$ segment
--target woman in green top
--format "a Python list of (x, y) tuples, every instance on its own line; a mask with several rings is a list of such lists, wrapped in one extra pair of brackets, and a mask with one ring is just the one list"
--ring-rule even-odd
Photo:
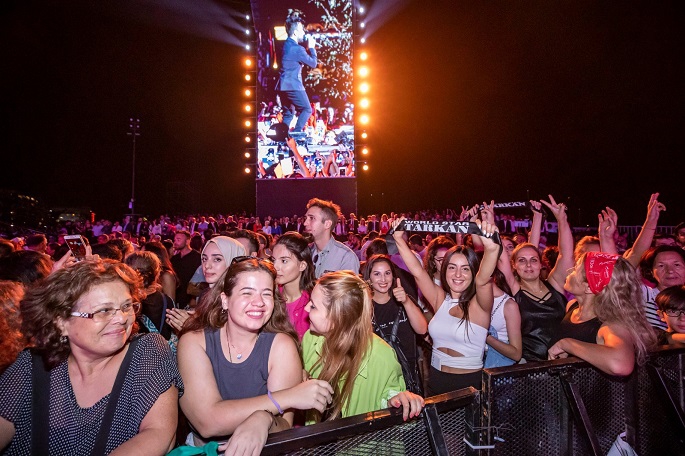
[(333, 401), (322, 414), (314, 411), (307, 424), (339, 418), (356, 415), (388, 407), (403, 407), (404, 419), (418, 416), (424, 405), (423, 398), (406, 390), (401, 368), (393, 349), (373, 333), (372, 320), (373, 307), (370, 288), (361, 278), (347, 270), (324, 274), (313, 290), (306, 308), (310, 318), (310, 330), (305, 333), (302, 344), (305, 369), (311, 377), (327, 381), (334, 389)]

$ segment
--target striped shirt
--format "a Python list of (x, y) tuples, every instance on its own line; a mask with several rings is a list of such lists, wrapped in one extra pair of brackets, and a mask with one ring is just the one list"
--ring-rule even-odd
[(665, 330), (667, 327), (666, 323), (662, 321), (657, 312), (658, 308), (654, 300), (660, 291), (658, 288), (651, 288), (643, 284), (641, 284), (643, 303), (645, 309), (646, 317), (650, 325), (657, 328)]

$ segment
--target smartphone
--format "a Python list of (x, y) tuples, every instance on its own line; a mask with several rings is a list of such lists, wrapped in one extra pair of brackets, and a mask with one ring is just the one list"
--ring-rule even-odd
[(81, 261), (85, 259), (86, 253), (86, 246), (89, 245), (87, 239), (80, 235), (68, 235), (64, 237), (65, 241), (72, 253), (74, 257), (77, 261)]

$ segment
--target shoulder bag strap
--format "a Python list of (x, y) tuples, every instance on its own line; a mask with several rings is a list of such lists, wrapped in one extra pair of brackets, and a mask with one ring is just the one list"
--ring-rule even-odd
[(32, 360), (32, 412), (31, 454), (49, 454), (49, 402), (50, 374), (46, 370), (41, 356), (31, 350)]
[(161, 318), (161, 322), (159, 326), (159, 332), (161, 333), (165, 322), (167, 309), (168, 307), (167, 299), (168, 299), (166, 294), (162, 292), (163, 306), (162, 314)]
[(106, 454), (106, 447), (116, 409), (123, 385), (128, 370), (139, 340), (138, 338), (131, 341), (127, 352), (117, 374), (106, 408), (93, 450), (91, 454), (97, 456)]

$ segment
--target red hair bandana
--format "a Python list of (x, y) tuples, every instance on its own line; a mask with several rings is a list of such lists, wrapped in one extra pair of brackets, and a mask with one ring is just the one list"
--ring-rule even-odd
[(611, 254), (602, 252), (590, 252), (586, 254), (585, 263), (585, 269), (587, 281), (591, 291), (594, 295), (600, 293), (608, 284), (611, 278), (614, 267), (620, 255)]

